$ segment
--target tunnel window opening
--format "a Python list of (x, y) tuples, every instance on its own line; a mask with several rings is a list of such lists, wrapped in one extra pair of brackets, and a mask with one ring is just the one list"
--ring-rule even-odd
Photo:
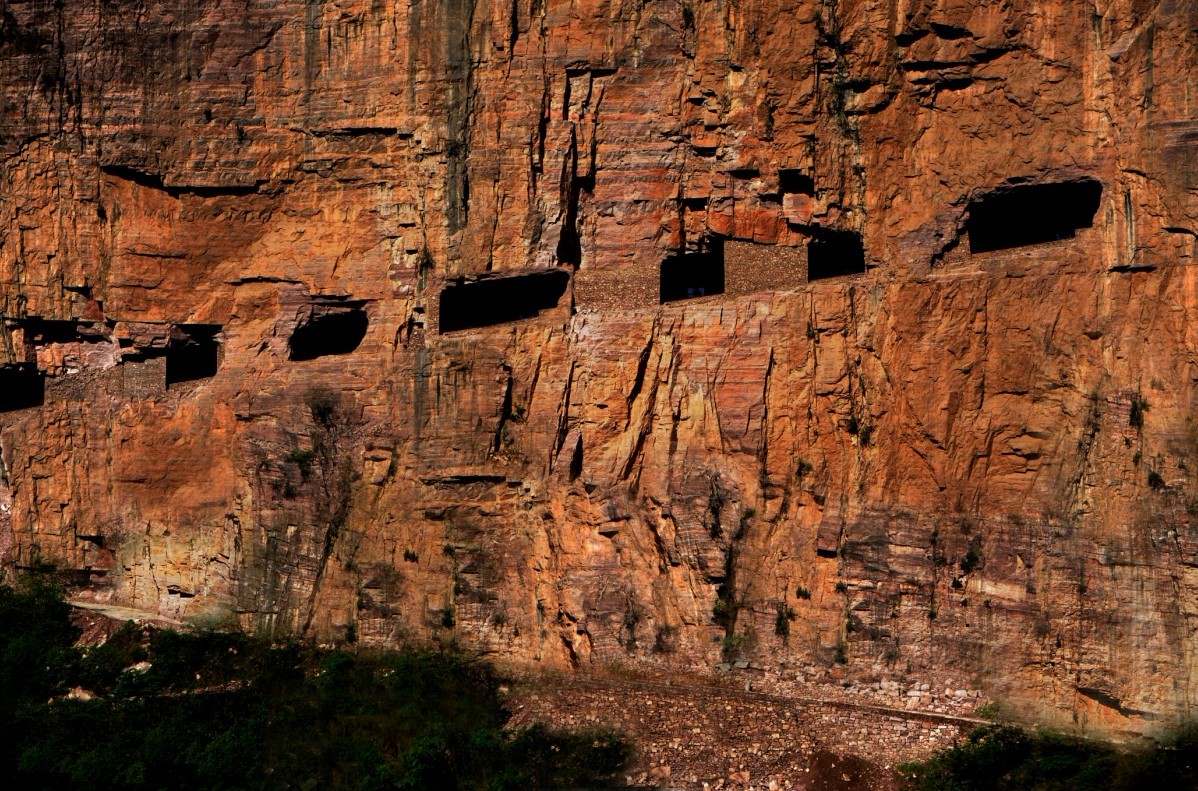
[(705, 242), (704, 249), (698, 252), (677, 254), (663, 261), (660, 272), (660, 303), (665, 303), (687, 299), (722, 294), (725, 290), (725, 267), (723, 239), (710, 239)]
[(865, 252), (860, 234), (852, 231), (817, 229), (814, 235), (808, 243), (808, 282), (831, 278), (862, 274), (866, 272)]
[(801, 194), (813, 196), (815, 191), (813, 178), (796, 169), (784, 169), (779, 171), (779, 191), (783, 194)]
[(101, 327), (89, 322), (80, 322), (72, 320), (52, 320), (37, 318), (31, 318), (21, 322), (21, 326), (25, 329), (27, 339), (32, 343), (39, 346), (55, 344), (82, 343), (99, 343), (108, 341)]
[(289, 341), (290, 355), (289, 359), (293, 361), (307, 361), (326, 356), (347, 354), (356, 350), (365, 336), (369, 322), (365, 311), (359, 307), (339, 307), (335, 309), (318, 308), (304, 321), (297, 326)]
[(0, 412), (7, 412), (41, 406), (44, 402), (44, 378), (35, 366), (27, 364), (0, 366)]
[(557, 307), (569, 284), (570, 275), (564, 270), (549, 270), (542, 272), (503, 277), (492, 277), (469, 282), (449, 283), (441, 290), (439, 301), (439, 332), (444, 333), (498, 325), (536, 317), (540, 312)]
[(1073, 182), (1022, 185), (1001, 189), (969, 203), (966, 226), (971, 254), (1028, 246), (1074, 237), (1079, 229), (1091, 227), (1100, 204), (1102, 184), (1094, 178)]
[(178, 325), (172, 333), (166, 355), (166, 385), (169, 389), (172, 385), (214, 377), (219, 367), (220, 343), (216, 337), (222, 329), (219, 325)]

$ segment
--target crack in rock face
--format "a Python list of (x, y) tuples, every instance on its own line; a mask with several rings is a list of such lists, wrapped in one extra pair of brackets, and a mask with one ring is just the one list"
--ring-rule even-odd
[(0, 29), (4, 131), (0, 139), (0, 559), (6, 567), (61, 574), (77, 598), (182, 622), (219, 620), (273, 636), (374, 645), (458, 644), (531, 667), (734, 674), (736, 685), (964, 718), (989, 699), (1036, 721), (1101, 733), (1150, 732), (1192, 715), (1198, 703), (1198, 438), (1191, 306), (1198, 303), (1198, 135), (1190, 83), (1198, 68), (1191, 1), (1166, 13), (1129, 2), (969, 5), (839, 3), (650, 5), (625, 13), (599, 3), (297, 3), (164, 0), (149, 14), (109, 14), (99, 5), (67, 0), (55, 8), (9, 2)]

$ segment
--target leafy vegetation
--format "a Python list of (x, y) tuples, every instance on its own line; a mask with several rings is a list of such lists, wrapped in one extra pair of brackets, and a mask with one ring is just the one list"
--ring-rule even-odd
[(296, 449), (287, 455), (286, 459), (290, 462), (296, 464), (301, 474), (302, 481), (306, 482), (310, 479), (312, 472), (313, 461), (315, 457), (315, 451), (311, 449)]
[(1134, 749), (1121, 749), (1111, 745), (1050, 732), (1027, 732), (1011, 726), (993, 725), (977, 729), (963, 742), (925, 761), (903, 764), (897, 768), (902, 787), (908, 791), (1131, 791), (1135, 789), (1198, 789), (1198, 728), (1181, 730), (1164, 745)]
[(1132, 396), (1129, 412), (1129, 425), (1138, 430), (1142, 430), (1144, 423), (1144, 414), (1149, 408), (1149, 402), (1140, 395), (1138, 394)]
[(960, 562), (960, 568), (963, 575), (967, 575), (977, 568), (980, 563), (982, 558), (981, 551), (981, 539), (977, 535), (971, 538), (966, 554)]
[(627, 760), (628, 746), (608, 732), (554, 732), (542, 727), (506, 730), (498, 679), (488, 666), (461, 655), (324, 650), (292, 644), (279, 647), (239, 634), (185, 634), (127, 625), (98, 648), (78, 649), (69, 608), (55, 590), (37, 586), (21, 590), (0, 586), (0, 756), (11, 788), (186, 789), (512, 789), (596, 786), (608, 783)]
[(794, 620), (797, 616), (794, 609), (785, 605), (779, 604), (777, 608), (775, 622), (775, 635), (784, 638), (788, 638), (790, 634), (790, 622)]

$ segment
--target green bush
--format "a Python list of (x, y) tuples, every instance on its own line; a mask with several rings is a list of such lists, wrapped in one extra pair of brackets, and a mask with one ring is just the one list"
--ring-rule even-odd
[[(103, 645), (86, 651), (73, 646), (79, 634), (69, 622), (69, 608), (55, 590), (35, 587), (23, 592), (0, 586), (0, 738), (7, 787), (27, 789), (223, 789), (504, 789), (588, 787), (609, 783), (629, 758), (628, 745), (609, 732), (558, 732), (539, 727), (509, 730), (498, 691), (499, 679), (490, 667), (463, 655), (327, 650), (297, 645), (276, 646), (239, 634), (182, 634), (127, 625)], [(91, 700), (65, 699), (66, 691), (81, 685), (98, 697)], [(145, 671), (128, 669), (142, 660), (151, 663)]]
[(286, 460), (297, 465), (303, 481), (308, 481), (311, 476), (315, 454), (315, 449), (296, 449), (287, 455)]
[(1142, 430), (1144, 423), (1144, 413), (1149, 410), (1149, 405), (1148, 401), (1138, 394), (1132, 397), (1129, 412), (1129, 425), (1138, 430)]
[(897, 769), (901, 787), (909, 791), (1125, 791), (1136, 789), (1198, 789), (1198, 731), (1192, 728), (1181, 731), (1162, 745), (1128, 749), (1051, 732), (1027, 732), (1011, 726), (991, 725), (976, 730), (959, 744), (924, 761), (904, 764)]
[(785, 605), (778, 605), (776, 613), (775, 624), (775, 635), (784, 638), (788, 638), (790, 633), (790, 621), (794, 620), (797, 616), (794, 609)]
[(982, 558), (981, 551), (981, 541), (979, 536), (972, 537), (965, 555), (960, 562), (960, 568), (963, 575), (967, 575), (977, 568), (980, 563)]

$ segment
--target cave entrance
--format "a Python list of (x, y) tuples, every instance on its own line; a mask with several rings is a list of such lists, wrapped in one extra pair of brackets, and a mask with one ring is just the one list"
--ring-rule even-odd
[(970, 202), (966, 226), (971, 254), (1027, 246), (1074, 237), (1079, 229), (1091, 227), (1100, 204), (1102, 184), (1093, 178), (1079, 181), (1021, 185), (997, 190)]
[(536, 317), (540, 312), (557, 307), (569, 284), (570, 275), (561, 269), (502, 277), (490, 277), (468, 282), (463, 281), (448, 284), (440, 291), (438, 328), (441, 333), (498, 325)]
[(862, 274), (866, 272), (865, 252), (860, 234), (853, 231), (825, 229), (814, 229), (812, 237), (808, 243), (808, 282), (831, 278)]
[(41, 406), (44, 402), (44, 378), (34, 365), (28, 364), (0, 365), (0, 412), (7, 412)]
[(718, 238), (705, 240), (703, 251), (692, 253), (682, 253), (671, 257), (662, 262), (660, 273), (660, 303), (665, 303), (692, 298), (723, 294), (725, 290), (725, 265), (723, 240)]
[(172, 331), (166, 354), (166, 385), (168, 390), (172, 385), (209, 378), (216, 375), (219, 363), (220, 343), (216, 337), (223, 328), (219, 325), (193, 325), (177, 325)]
[(310, 316), (296, 327), (289, 341), (290, 355), (289, 359), (293, 361), (306, 361), (325, 356), (347, 354), (356, 350), (365, 336), (369, 323), (365, 310), (360, 306), (316, 307)]

